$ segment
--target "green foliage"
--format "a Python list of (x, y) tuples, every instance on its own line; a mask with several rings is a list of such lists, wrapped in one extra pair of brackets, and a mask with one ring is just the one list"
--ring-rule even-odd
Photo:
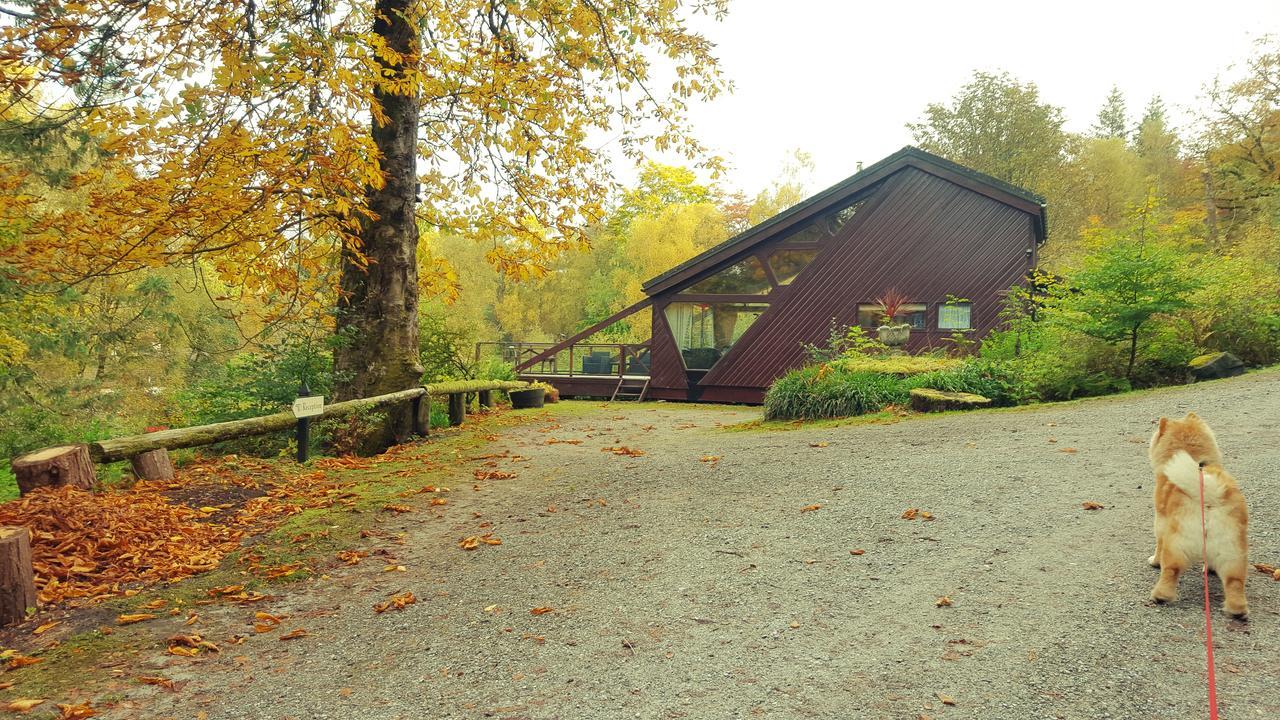
[(812, 363), (830, 362), (842, 357), (854, 358), (886, 352), (888, 348), (877, 339), (871, 337), (859, 326), (846, 326), (839, 323), (832, 317), (825, 343), (819, 346), (803, 342), (802, 347), (806, 355)]
[(907, 388), (929, 388), (952, 392), (972, 393), (989, 398), (995, 406), (1008, 406), (1022, 404), (1035, 399), (1036, 393), (1024, 377), (1021, 366), (1016, 363), (979, 359), (974, 359), (960, 363), (953, 363), (950, 367), (911, 376), (904, 381)]
[(907, 403), (909, 391), (898, 377), (872, 372), (845, 372), (828, 365), (810, 365), (791, 372), (776, 381), (766, 394), (764, 405), (765, 419), (812, 419), (846, 417), (878, 411), (888, 405)]

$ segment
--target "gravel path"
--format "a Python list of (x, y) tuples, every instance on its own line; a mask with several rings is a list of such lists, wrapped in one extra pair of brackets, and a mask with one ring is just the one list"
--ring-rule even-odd
[[(1212, 424), (1251, 505), (1252, 559), (1280, 565), (1280, 372), (1266, 372), (1228, 381), (1023, 411), (944, 416), (886, 425), (729, 433), (715, 426), (758, 417), (758, 409), (617, 404), (504, 431), (492, 446), (530, 459), (499, 465), (519, 477), (456, 487), (444, 519), (407, 525), (407, 546), (390, 546), (408, 573), (385, 573), (375, 560), (294, 587), (271, 609), (308, 628), (311, 636), (283, 643), (257, 638), (206, 660), (154, 657), (168, 675), (191, 680), (178, 694), (143, 690), (118, 717), (369, 719), (497, 718), (587, 720), (597, 718), (1198, 718), (1207, 717), (1199, 575), (1183, 577), (1181, 602), (1160, 608), (1146, 602), (1157, 573), (1144, 562), (1151, 550), (1151, 482), (1144, 449), (1155, 418), (1196, 409)], [(1220, 612), (1220, 586), (1212, 584), (1220, 704), (1225, 718), (1280, 718), (1280, 584), (1254, 572), (1247, 581), (1252, 620), (1232, 623)], [(410, 589), (421, 599), (403, 611), (374, 615), (371, 604), (400, 589)], [(464, 553), (457, 538), (488, 530), (504, 543)], [(646, 452), (637, 458), (600, 451), (619, 444)], [(934, 521), (901, 519), (912, 506), (935, 515)], [(1087, 512), (1084, 501), (1100, 502), (1106, 509)]]

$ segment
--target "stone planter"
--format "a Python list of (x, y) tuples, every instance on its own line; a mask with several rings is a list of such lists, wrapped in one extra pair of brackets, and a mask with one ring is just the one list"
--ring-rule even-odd
[(509, 391), (508, 396), (510, 397), (513, 409), (540, 408), (544, 406), (546, 391), (541, 388), (533, 388), (529, 389)]
[(900, 348), (905, 346), (910, 336), (911, 326), (908, 324), (892, 325), (880, 326), (877, 331), (877, 336), (880, 342), (892, 348)]

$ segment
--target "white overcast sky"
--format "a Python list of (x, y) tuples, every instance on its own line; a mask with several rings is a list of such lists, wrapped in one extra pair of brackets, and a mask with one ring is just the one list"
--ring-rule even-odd
[(1068, 130), (1087, 131), (1113, 83), (1125, 93), (1131, 115), (1139, 114), (1152, 95), (1159, 94), (1173, 113), (1195, 104), (1203, 86), (1231, 65), (1247, 58), (1255, 37), (1280, 33), (1280, 0), (1149, 1), (1109, 0), (932, 1), (735, 0), (725, 22), (694, 21), (716, 44), (723, 71), (737, 86), (733, 94), (690, 110), (698, 136), (733, 164), (722, 185), (753, 195), (776, 178), (791, 149), (811, 152), (817, 166), (808, 190), (815, 191), (853, 174), (857, 162), (871, 163), (912, 142), (905, 123), (919, 119), (927, 103), (949, 100), (975, 70), (1006, 70), (1022, 81), (1037, 83), (1044, 99), (1065, 109)]

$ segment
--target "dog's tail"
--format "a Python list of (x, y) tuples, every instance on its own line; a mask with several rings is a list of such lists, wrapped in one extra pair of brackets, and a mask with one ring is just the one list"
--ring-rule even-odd
[[(1200, 494), (1200, 476), (1201, 468), (1198, 462), (1185, 451), (1178, 451), (1166, 462), (1161, 470), (1167, 479), (1192, 498), (1198, 498)], [(1206, 505), (1220, 504), (1223, 493), (1223, 487), (1218, 478), (1218, 467), (1207, 465), (1204, 469), (1204, 499)]]

